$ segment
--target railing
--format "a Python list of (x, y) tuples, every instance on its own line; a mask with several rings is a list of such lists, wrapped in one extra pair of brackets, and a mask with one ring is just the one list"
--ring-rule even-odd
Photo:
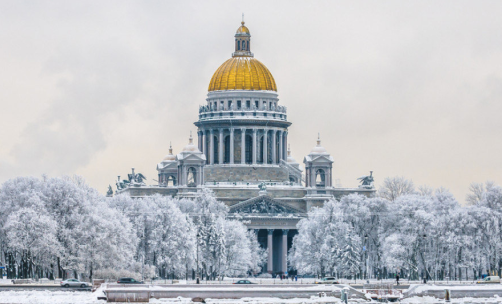
[(216, 120), (225, 119), (261, 119), (274, 120), (287, 121), (287, 113), (278, 111), (258, 110), (233, 110), (231, 111), (227, 110), (222, 111), (214, 111), (204, 112), (199, 114), (199, 120), (202, 121)]

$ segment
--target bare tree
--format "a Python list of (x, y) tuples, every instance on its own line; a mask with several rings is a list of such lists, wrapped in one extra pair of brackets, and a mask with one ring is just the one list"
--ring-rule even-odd
[(411, 194), (415, 193), (415, 187), (413, 182), (403, 177), (395, 176), (397, 177), (389, 177), (384, 180), (383, 185), (380, 189), (378, 194), (379, 196), (388, 200), (393, 201), (402, 195)]

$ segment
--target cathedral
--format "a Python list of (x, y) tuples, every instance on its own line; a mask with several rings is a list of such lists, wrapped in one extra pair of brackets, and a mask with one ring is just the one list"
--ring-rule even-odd
[(158, 185), (146, 185), (142, 180), (144, 176), (133, 173), (129, 175), (129, 183), (117, 182), (117, 193), (125, 193), (133, 197), (142, 197), (157, 194), (181, 197), (196, 197), (204, 187), (211, 189), (219, 200), (229, 206), (229, 217), (243, 220), (247, 227), (254, 230), (262, 247), (268, 251), (268, 262), (263, 271), (276, 274), (288, 272), (287, 253), (291, 246), (298, 221), (305, 217), (310, 208), (323, 205), (324, 201), (353, 193), (370, 196), (375, 193), (372, 176), (365, 177), (361, 186), (354, 188), (338, 188), (333, 186), (333, 158), (323, 146), (318, 136), (317, 143), (303, 160), (304, 168), (293, 158), (288, 142), (288, 129), (292, 123), (287, 118), (287, 108), (279, 103), (276, 84), (273, 76), (266, 66), (255, 58), (251, 50), (251, 34), (243, 21), (235, 34), (235, 50), (230, 58), (215, 71), (210, 81), (205, 105), (199, 108), (198, 120), (194, 123), (197, 128), (196, 144), (191, 133), (188, 143), (178, 154), (174, 154), (171, 146), (168, 154), (157, 164)]

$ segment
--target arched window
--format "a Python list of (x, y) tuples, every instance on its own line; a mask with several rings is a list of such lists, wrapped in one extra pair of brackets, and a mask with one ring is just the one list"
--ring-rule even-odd
[(219, 162), (219, 143), (218, 136), (214, 136), (214, 164), (218, 164)]
[(253, 150), (252, 143), (253, 145), (253, 140), (251, 135), (246, 135), (245, 148), (245, 161), (247, 164), (251, 164), (252, 162), (252, 156)]
[(230, 137), (228, 134), (224, 139), (224, 163), (226, 164), (230, 163)]
[(189, 169), (188, 167), (187, 178), (187, 185), (190, 187), (195, 187), (196, 185), (196, 170), (194, 167), (190, 167)]
[(324, 170), (320, 169), (319, 169), (317, 170), (316, 171), (316, 187), (325, 187), (325, 174)]
[(245, 50), (246, 50), (246, 42), (244, 41), (242, 41), (242, 49)]
[(176, 178), (172, 175), (171, 175), (167, 177), (167, 186), (176, 186)]
[(241, 45), (239, 40), (238, 42), (238, 50), (242, 49), (241, 48)]

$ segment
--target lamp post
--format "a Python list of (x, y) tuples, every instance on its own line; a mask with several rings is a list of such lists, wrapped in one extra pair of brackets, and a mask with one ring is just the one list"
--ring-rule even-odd
[(423, 248), (422, 259), (424, 267), (424, 283), (426, 283), (428, 278), (426, 265), (425, 258), (425, 252), (426, 248), (425, 243), (427, 235), (424, 233), (425, 234), (421, 235), (422, 239), (424, 244), (423, 243)]
[(196, 261), (197, 266), (196, 267), (196, 280), (198, 284), (199, 282), (199, 244), (200, 232), (198, 231), (196, 236), (197, 238), (196, 243), (197, 243), (196, 247), (197, 252)]
[(368, 277), (368, 253), (367, 249), (368, 243), (368, 237), (367, 233), (364, 237), (365, 241), (365, 246), (363, 247), (363, 251), (365, 251), (365, 278), (367, 281)]

